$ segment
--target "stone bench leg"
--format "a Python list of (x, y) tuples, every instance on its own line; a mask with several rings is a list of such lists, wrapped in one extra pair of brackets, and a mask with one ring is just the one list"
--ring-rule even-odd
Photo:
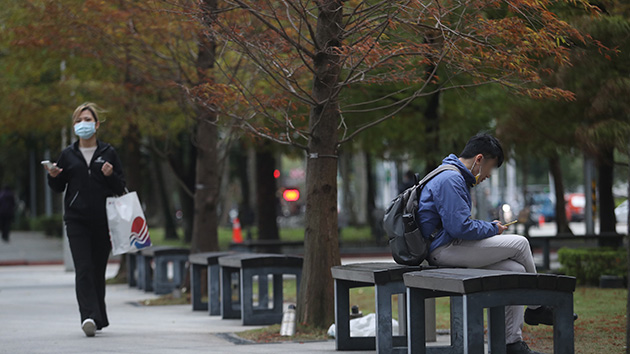
[(145, 286), (145, 268), (144, 257), (139, 253), (138, 252), (135, 256), (136, 260), (137, 276), (137, 288), (141, 290), (144, 290)]
[(152, 262), (153, 258), (151, 257), (144, 256), (138, 253), (136, 256), (136, 264), (138, 271), (138, 280), (137, 278), (138, 285), (138, 289), (143, 290), (146, 292), (153, 292), (153, 275)]
[[(464, 305), (463, 314), (463, 320), (464, 328), (463, 332), (465, 349), (467, 353), (484, 353), (484, 328), (483, 307), (476, 300), (474, 295), (463, 295), (463, 301)], [(505, 352), (505, 346), (502, 351)], [(503, 336), (505, 336), (505, 332), (503, 332)]]
[(154, 288), (154, 281), (153, 283), (154, 276), (153, 261), (153, 257), (145, 256), (143, 256), (144, 270), (145, 268), (144, 275), (144, 288), (145, 292), (153, 292)]
[(479, 332), (483, 338), (483, 308), (489, 308), (490, 327), (489, 336), (489, 346), (493, 353), (505, 353), (505, 327), (498, 323), (502, 319), (504, 324), (504, 306), (517, 305), (535, 305), (540, 304), (554, 307), (554, 353), (561, 354), (574, 353), (573, 300), (573, 294), (569, 293), (550, 290), (533, 290), (511, 289), (476, 293), (463, 296), (465, 337), (464, 341), (470, 352), (476, 352), (480, 347), (483, 351), (483, 339), (474, 338)]
[[(189, 256), (163, 256), (155, 258), (155, 273), (153, 279), (153, 287), (155, 294), (168, 294), (180, 286), (184, 279), (185, 267), (188, 257)], [(168, 273), (167, 268), (169, 263), (173, 263), (173, 279), (171, 282), (168, 278)]]
[(490, 353), (495, 354), (505, 354), (506, 350), (506, 344), (505, 333), (506, 329), (505, 322), (505, 307), (503, 306), (494, 307), (488, 308), (488, 336), (491, 340), (489, 342), (489, 347)]
[[(377, 353), (402, 353), (407, 352), (408, 330), (407, 331), (406, 289), (403, 282), (394, 282), (386, 284), (373, 284), (335, 279), (335, 315), (336, 333), (335, 337), (337, 350), (372, 350), (376, 349)], [(375, 286), (376, 328), (376, 337), (351, 337), (349, 325), (349, 292), (351, 288)], [(424, 342), (428, 338), (435, 342), (435, 319), (434, 302), (430, 301), (430, 316), (423, 316), (425, 333)], [(393, 337), (391, 297), (397, 294), (399, 295), (399, 335)]]
[(267, 309), (269, 306), (269, 294), (268, 287), (269, 289), (268, 274), (257, 272), (253, 272), (251, 281), (252, 289), (252, 296), (253, 294), (253, 276), (256, 275), (258, 276), (258, 300), (259, 298), (258, 305), (254, 308), (263, 309)]
[(241, 317), (240, 308), (240, 303), (241, 301), (240, 296), (237, 302), (233, 302), (232, 297), (232, 278), (234, 274), (239, 274), (239, 268), (221, 267), (221, 311), (221, 315), (223, 319), (237, 319)]
[[(296, 277), (296, 287), (298, 290), (301, 278), (301, 268), (283, 267), (265, 267), (261, 268), (247, 268), (241, 269), (240, 275), (241, 287), (241, 303), (242, 325), (265, 325), (281, 323), (283, 312), (283, 274), (294, 274)], [(253, 301), (253, 277), (258, 275), (259, 281), (259, 306), (254, 308)], [(273, 308), (269, 308), (267, 275), (273, 275)], [(264, 293), (260, 291), (262, 287), (265, 287)]]
[(349, 296), (351, 288), (374, 286), (370, 283), (366, 283), (349, 281), (338, 279), (334, 279), (335, 323), (335, 338), (336, 350), (340, 351), (345, 350), (375, 350), (375, 337), (350, 337), (350, 305)]
[(127, 278), (129, 287), (137, 287), (137, 283), (136, 272), (137, 271), (136, 262), (137, 258), (135, 254), (131, 253), (128, 253), (124, 256), (126, 257), (127, 265)]
[[(407, 351), (406, 346), (406, 335), (393, 336), (391, 299), (393, 295), (398, 294), (402, 295), (399, 299), (399, 303), (404, 302), (405, 287), (403, 281), (399, 282), (394, 282), (382, 285), (379, 284), (375, 285), (376, 332), (376, 349), (377, 353), (402, 353)], [(399, 321), (399, 327), (402, 333), (406, 333), (406, 322)], [(402, 307), (404, 312), (406, 310), (404, 305)], [(405, 315), (401, 317), (404, 319)]]
[[(244, 291), (252, 300), (253, 282), (253, 275), (259, 275), (259, 304), (257, 308), (264, 309), (268, 308), (268, 283), (267, 274), (260, 274), (260, 272), (248, 273), (248, 281), (244, 284), (243, 270), (238, 268), (220, 267), (221, 288), (220, 292), (222, 301), (216, 299), (221, 309), (221, 315), (223, 319), (237, 319), (242, 318), (242, 306)], [(239, 296), (239, 300), (235, 302), (232, 301), (233, 292), (231, 287), (232, 279), (237, 274), (238, 284), (238, 288), (236, 292)], [(250, 300), (249, 306), (254, 306)]]
[(574, 324), (573, 315), (574, 311), (573, 306), (573, 293), (563, 293), (556, 295), (555, 299), (557, 301), (554, 307), (554, 353), (564, 354), (567, 353), (574, 353)]
[[(451, 338), (451, 342), (449, 346), (426, 346), (427, 338), (426, 317), (427, 313), (426, 302), (427, 299), (450, 295), (414, 288), (407, 288), (407, 352), (415, 354), (418, 353), (423, 354), (427, 353), (431, 354), (464, 353), (464, 347), (465, 334), (463, 326), (464, 309), (462, 296), (450, 296)], [(482, 329), (481, 339), (483, 345), (483, 331)], [(483, 353), (483, 348), (480, 353)]]
[(192, 307), (192, 311), (201, 311), (208, 310), (208, 302), (202, 302), (202, 278), (201, 273), (205, 266), (191, 263), (190, 270), (191, 297)]
[(221, 282), (220, 267), (217, 263), (213, 265), (207, 266), (207, 271), (208, 301), (207, 305), (209, 313), (209, 315), (213, 316), (217, 315), (221, 315)]

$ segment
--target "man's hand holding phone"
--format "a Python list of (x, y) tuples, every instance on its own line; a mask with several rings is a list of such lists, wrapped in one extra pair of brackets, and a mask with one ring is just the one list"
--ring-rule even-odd
[(493, 222), (497, 224), (498, 228), (498, 235), (500, 235), (512, 225), (518, 222), (516, 220), (506, 223), (504, 226), (499, 220), (494, 220)]
[(48, 172), (49, 173), (51, 177), (55, 178), (56, 177), (64, 170), (56, 166), (56, 163), (53, 163), (47, 160), (46, 160), (41, 162), (41, 163)]

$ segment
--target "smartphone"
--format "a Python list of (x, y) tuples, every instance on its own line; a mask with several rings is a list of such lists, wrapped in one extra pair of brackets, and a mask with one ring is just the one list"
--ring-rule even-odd
[(518, 220), (514, 220), (514, 221), (509, 222), (503, 225), (504, 226), (509, 226), (514, 224), (518, 222)]
[(51, 162), (47, 160), (43, 160), (45, 161), (41, 161), (41, 164), (45, 166), (50, 170), (51, 170), (57, 167)]

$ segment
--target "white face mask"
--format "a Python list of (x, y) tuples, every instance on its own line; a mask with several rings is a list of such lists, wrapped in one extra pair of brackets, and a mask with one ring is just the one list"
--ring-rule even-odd
[(96, 130), (95, 126), (95, 122), (91, 122), (83, 121), (82, 122), (76, 123), (74, 126), (74, 130), (76, 135), (83, 139), (89, 139), (95, 134)]

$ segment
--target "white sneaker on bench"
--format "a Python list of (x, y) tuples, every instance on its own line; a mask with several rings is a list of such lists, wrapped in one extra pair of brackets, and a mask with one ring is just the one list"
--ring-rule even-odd
[(85, 320), (84, 320), (81, 327), (87, 337), (91, 337), (95, 336), (96, 329), (96, 325), (94, 320), (89, 318)]

